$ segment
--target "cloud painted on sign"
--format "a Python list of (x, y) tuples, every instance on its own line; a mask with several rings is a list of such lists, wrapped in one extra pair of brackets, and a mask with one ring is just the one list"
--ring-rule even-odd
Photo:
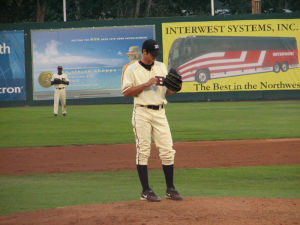
[(55, 40), (50, 40), (46, 45), (44, 52), (40, 52), (34, 49), (33, 55), (33, 59), (35, 70), (46, 70), (46, 69), (50, 70), (57, 67), (57, 65), (62, 65), (65, 67), (72, 67), (70, 68), (79, 67), (88, 67), (111, 66), (122, 66), (124, 63), (123, 59), (113, 58), (97, 58), (78, 55), (75, 55), (68, 52), (63, 53), (59, 51), (59, 46), (62, 44)]
[(59, 55), (58, 48), (58, 47), (60, 44), (59, 42), (55, 40), (52, 40), (46, 44), (45, 53), (46, 55), (51, 56), (55, 56)]

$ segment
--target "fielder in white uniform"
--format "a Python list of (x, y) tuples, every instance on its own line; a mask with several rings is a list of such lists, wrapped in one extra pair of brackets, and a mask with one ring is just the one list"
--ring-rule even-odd
[(63, 70), (62, 66), (58, 66), (57, 68), (58, 72), (57, 74), (54, 74), (51, 80), (51, 85), (54, 85), (54, 116), (56, 117), (58, 114), (59, 102), (61, 103), (62, 109), (62, 115), (65, 116), (67, 115), (66, 106), (66, 88), (65, 90), (66, 85), (69, 85), (69, 80), (66, 74), (62, 72)]
[(128, 66), (124, 74), (124, 78), (122, 86), (122, 92), (125, 97), (134, 96), (134, 105), (132, 119), (133, 130), (136, 138), (136, 163), (138, 173), (143, 190), (142, 189), (141, 200), (156, 201), (160, 201), (160, 199), (149, 186), (148, 179), (148, 159), (150, 155), (151, 145), (151, 137), (152, 137), (159, 151), (159, 155), (161, 160), (167, 186), (166, 193), (166, 198), (174, 200), (181, 200), (183, 199), (175, 188), (173, 182), (175, 150), (173, 148), (173, 143), (171, 134), (164, 107), (167, 102), (165, 95), (176, 93), (161, 85), (157, 76), (164, 77), (167, 75), (167, 70), (164, 64), (155, 60), (159, 54), (159, 46), (156, 41), (149, 39), (144, 42), (142, 48), (142, 59)]

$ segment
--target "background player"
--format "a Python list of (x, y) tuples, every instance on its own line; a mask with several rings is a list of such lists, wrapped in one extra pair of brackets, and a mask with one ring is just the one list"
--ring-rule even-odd
[(173, 143), (169, 126), (166, 116), (164, 106), (167, 102), (165, 96), (167, 94), (174, 94), (175, 92), (170, 90), (158, 83), (158, 79), (156, 76), (164, 77), (167, 75), (167, 71), (166, 67), (163, 63), (155, 61), (159, 53), (159, 46), (156, 41), (149, 39), (144, 42), (142, 48), (142, 59), (132, 64), (125, 70), (122, 88), (123, 95), (127, 97), (134, 96), (134, 105), (132, 119), (133, 128), (136, 140), (136, 163), (138, 173), (142, 187), (141, 200), (156, 201), (160, 201), (160, 199), (149, 186), (148, 179), (148, 170), (147, 166), (151, 148), (151, 137), (152, 137), (159, 151), (159, 155), (161, 160), (167, 186), (166, 197), (173, 200), (181, 200), (183, 199), (175, 188), (173, 183), (174, 165), (175, 150), (173, 148)]
[(55, 118), (58, 114), (59, 101), (60, 103), (61, 101), (62, 111), (62, 115), (65, 116), (66, 116), (67, 113), (66, 108), (66, 91), (65, 89), (66, 85), (69, 85), (69, 80), (66, 74), (62, 72), (63, 70), (62, 66), (58, 66), (57, 69), (58, 70), (57, 74), (54, 74), (51, 80), (51, 85), (54, 85), (54, 114)]

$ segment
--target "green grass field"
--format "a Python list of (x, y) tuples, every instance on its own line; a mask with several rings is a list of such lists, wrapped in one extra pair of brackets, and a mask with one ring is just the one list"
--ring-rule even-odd
[[(104, 105), (68, 106), (68, 116), (55, 118), (53, 116), (53, 110), (52, 106), (40, 107), (35, 107), (1, 108), (0, 113), (0, 147), (19, 147), (69, 145), (104, 144), (127, 143), (134, 143), (134, 139), (131, 122), (132, 105)], [(274, 101), (272, 102), (222, 102), (188, 103), (171, 103), (167, 105), (167, 115), (171, 128), (174, 141), (212, 140), (233, 139), (272, 138), (300, 137), (300, 101)]]
[[(121, 171), (117, 172), (72, 173), (60, 174), (38, 175), (4, 175), (0, 176), (0, 216), (19, 212), (32, 211), (67, 206), (87, 204), (95, 204), (107, 202), (137, 200), (140, 194), (140, 185), (138, 180), (136, 171)], [(300, 187), (300, 165), (292, 165), (288, 166), (250, 167), (222, 168), (213, 168), (177, 169), (175, 172), (175, 180), (176, 186), (183, 196), (230, 197), (256, 197), (279, 198), (300, 198), (299, 185)], [(149, 180), (152, 187), (159, 196), (164, 197), (165, 186), (164, 176), (162, 170), (149, 170)]]
[[(23, 147), (67, 145), (134, 143), (131, 122), (132, 105), (92, 105), (88, 106), (68, 106), (68, 117), (53, 118), (52, 107), (13, 107), (0, 109), (0, 147)], [(272, 101), (270, 102), (216, 102), (194, 103), (171, 103), (167, 105), (167, 115), (171, 128), (174, 141), (213, 140), (234, 139), (269, 138), (281, 138), (300, 137), (300, 101)], [(136, 171), (76, 173), (28, 175), (0, 175), (0, 215), (7, 215), (15, 213), (75, 205), (120, 201), (135, 200), (139, 198), (140, 186)], [(283, 166), (218, 168), (205, 169), (201, 168), (175, 170), (175, 184), (183, 196), (201, 196), (216, 197), (221, 196), (283, 198), (300, 198), (300, 165)], [(165, 185), (162, 170), (151, 170), (149, 176), (151, 187), (163, 198)]]

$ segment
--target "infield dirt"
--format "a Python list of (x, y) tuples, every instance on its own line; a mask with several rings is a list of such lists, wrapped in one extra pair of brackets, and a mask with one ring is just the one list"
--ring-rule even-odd
[[(282, 224), (286, 225), (293, 224), (300, 224), (300, 199), (237, 198), (202, 198), (188, 197), (182, 201), (176, 202), (168, 200), (163, 200), (158, 203), (152, 203), (140, 201), (121, 202), (60, 208), (4, 216), (0, 216), (0, 224), (10, 225), (33, 224), (45, 225), (78, 224), (98, 225), (103, 224), (122, 224), (126, 225), (133, 224), (149, 225), (156, 224), (180, 224), (185, 225), (192, 224), (245, 225), (249, 224), (266, 225)], [(135, 170), (135, 144), (119, 144), (117, 145), (101, 145), (29, 148), (0, 148), (0, 174), (43, 174), (52, 173), (85, 172), (128, 170)], [(248, 166), (279, 165), (300, 164), (300, 139), (265, 139), (260, 140), (214, 141), (188, 142), (176, 142), (173, 147), (177, 150), (175, 164), (176, 168), (202, 168)], [(155, 169), (161, 168), (161, 163), (154, 145), (149, 163), (149, 169)]]

